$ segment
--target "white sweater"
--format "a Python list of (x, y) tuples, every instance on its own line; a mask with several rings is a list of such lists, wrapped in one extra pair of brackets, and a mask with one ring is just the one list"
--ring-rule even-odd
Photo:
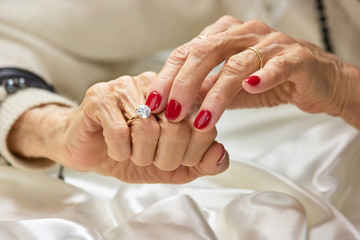
[[(189, 40), (201, 32), (204, 27), (212, 23), (222, 15), (229, 14), (242, 20), (261, 19), (276, 29), (293, 36), (321, 45), (320, 27), (314, 1), (310, 0), (249, 1), (243, 0), (132, 0), (99, 1), (93, 0), (62, 1), (29, 0), (0, 0), (0, 68), (13, 67), (25, 69), (35, 73), (54, 86), (59, 95), (38, 89), (29, 89), (20, 91), (8, 97), (0, 106), (0, 154), (15, 167), (26, 169), (42, 169), (51, 166), (52, 162), (44, 159), (25, 161), (13, 155), (7, 148), (6, 137), (17, 118), (29, 108), (47, 103), (58, 103), (73, 106), (82, 99), (87, 88), (96, 82), (107, 81), (126, 74), (140, 74), (139, 70), (133, 66), (149, 55), (157, 51), (171, 49)], [(360, 2), (356, 0), (327, 0), (326, 4), (331, 34), (336, 53), (346, 61), (360, 65), (360, 49), (358, 44), (360, 35)], [(140, 69), (143, 71), (159, 69)]]

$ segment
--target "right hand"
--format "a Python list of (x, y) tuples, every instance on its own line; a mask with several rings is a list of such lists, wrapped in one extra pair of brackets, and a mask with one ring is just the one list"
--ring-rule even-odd
[[(135, 107), (145, 102), (145, 94), (150, 81), (157, 76), (153, 73), (145, 73), (135, 77), (125, 76), (109, 82), (96, 84), (89, 89), (82, 103), (78, 108), (72, 109), (54, 105), (42, 107), (46, 114), (47, 121), (52, 123), (52, 133), (47, 135), (48, 149), (44, 157), (51, 159), (65, 166), (82, 171), (92, 171), (105, 175), (109, 175), (130, 182), (151, 182), (182, 183), (190, 181), (200, 176), (217, 174), (225, 170), (228, 166), (228, 156), (223, 146), (215, 141), (216, 130), (203, 133), (194, 130), (190, 119), (195, 117), (190, 114), (189, 118), (177, 123), (168, 122), (163, 114), (153, 115), (145, 119), (138, 119), (132, 122), (130, 128), (125, 122), (135, 115)], [(221, 164), (217, 165), (218, 159), (223, 159)], [(55, 114), (48, 114), (50, 110)], [(197, 108), (192, 112), (196, 114)]]
[[(330, 115), (341, 117), (351, 124), (360, 129), (359, 119), (360, 113), (358, 106), (360, 102), (360, 67), (348, 64), (337, 57), (310, 43), (289, 36), (274, 29), (262, 22), (255, 20), (244, 22), (229, 16), (224, 16), (213, 24), (205, 28), (202, 32), (203, 37), (196, 37), (173, 51), (159, 74), (157, 81), (154, 81), (148, 89), (150, 99), (155, 93), (161, 100), (154, 109), (155, 114), (164, 110), (169, 121), (175, 122), (183, 120), (192, 104), (194, 99), (199, 93), (204, 98), (197, 117), (194, 122), (197, 129), (202, 132), (211, 130), (219, 120), (225, 110), (231, 108), (253, 108), (275, 106), (281, 104), (290, 103), (295, 105), (300, 109), (309, 113), (326, 113)], [(221, 71), (214, 75), (209, 75), (212, 69), (224, 61)]]

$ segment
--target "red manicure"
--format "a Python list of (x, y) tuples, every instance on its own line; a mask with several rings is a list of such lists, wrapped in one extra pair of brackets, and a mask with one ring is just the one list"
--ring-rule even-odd
[(222, 149), (222, 154), (218, 161), (217, 160), (217, 165), (220, 165), (223, 161), (224, 160), (226, 155), (226, 151), (223, 145), (221, 144), (223, 151)]
[(165, 115), (168, 120), (173, 120), (177, 119), (180, 114), (181, 110), (181, 104), (175, 100), (171, 99), (169, 102), (165, 112)]
[(249, 77), (244, 80), (244, 81), (248, 83), (252, 86), (255, 86), (259, 84), (261, 80), (260, 79), (258, 76), (249, 76)]
[(203, 110), (200, 111), (196, 118), (194, 122), (194, 127), (198, 129), (202, 129), (206, 127), (210, 121), (211, 119), (211, 112), (203, 109)]
[(152, 111), (156, 109), (157, 109), (161, 102), (162, 97), (161, 96), (160, 94), (154, 91), (150, 93), (146, 101), (145, 105), (147, 105), (151, 110)]

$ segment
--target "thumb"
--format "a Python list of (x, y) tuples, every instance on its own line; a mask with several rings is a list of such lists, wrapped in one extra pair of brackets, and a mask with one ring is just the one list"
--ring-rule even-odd
[(203, 176), (208, 175), (216, 175), (221, 173), (225, 171), (229, 166), (229, 156), (227, 152), (222, 144), (215, 141), (214, 142), (210, 147), (205, 153), (201, 161), (196, 165), (189, 171), (194, 171)]

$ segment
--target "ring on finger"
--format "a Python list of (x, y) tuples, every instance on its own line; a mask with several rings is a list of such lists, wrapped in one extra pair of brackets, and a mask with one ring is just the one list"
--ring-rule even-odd
[(131, 118), (127, 121), (127, 125), (130, 125), (130, 123), (139, 118), (146, 118), (150, 116), (151, 114), (151, 109), (146, 105), (139, 105), (136, 109), (137, 116), (135, 116)]
[(252, 47), (247, 47), (246, 50), (251, 50), (255, 52), (258, 57), (260, 61), (260, 67), (259, 69), (263, 68), (263, 60), (262, 56), (258, 50), (256, 48)]
[(200, 34), (196, 36), (199, 37), (197, 38), (204, 39), (208, 37), (206, 34)]

